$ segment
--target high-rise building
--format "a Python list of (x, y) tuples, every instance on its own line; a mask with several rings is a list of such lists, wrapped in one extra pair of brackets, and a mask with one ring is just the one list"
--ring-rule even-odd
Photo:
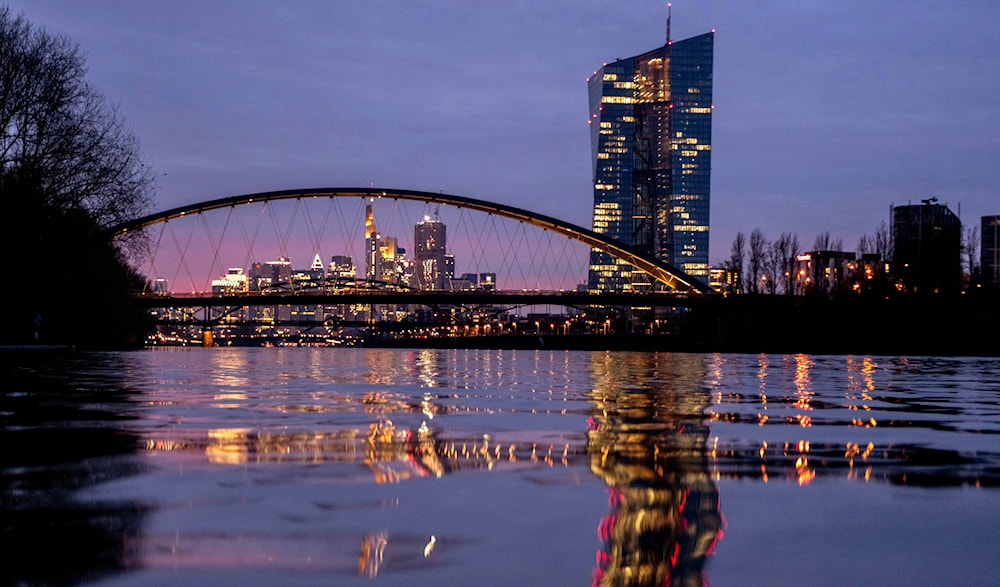
[[(251, 265), (248, 274), (248, 290), (253, 291), (275, 291), (288, 290), (291, 286), (292, 277), (291, 260), (286, 257), (280, 257), (276, 260), (263, 263), (256, 262)], [(286, 306), (250, 306), (249, 311), (249, 319), (264, 320), (290, 320), (290, 308)]]
[(365, 276), (368, 281), (389, 284), (401, 284), (408, 285), (409, 277), (405, 249), (398, 246), (398, 240), (394, 237), (381, 235), (376, 228), (373, 215), (372, 204), (367, 204), (366, 209), (365, 238), (366, 246), (366, 261)]
[[(447, 287), (448, 256), (446, 252), (446, 226), (437, 218), (425, 217), (422, 221), (417, 223), (414, 228), (414, 268), (415, 288), (423, 290), (443, 290)], [(451, 265), (452, 275), (454, 266), (452, 261)]]
[(276, 260), (260, 263), (255, 263), (250, 267), (248, 277), (248, 287), (250, 291), (259, 291), (273, 289), (288, 289), (291, 281), (292, 272), (290, 259), (286, 257), (280, 257)]
[(937, 198), (929, 198), (919, 205), (896, 206), (892, 210), (892, 229), (893, 249), (892, 270), (901, 288), (908, 293), (948, 293), (958, 291), (961, 287), (961, 221), (946, 205), (936, 203)]
[(328, 267), (328, 271), (331, 276), (342, 281), (345, 280), (353, 280), (357, 278), (356, 268), (351, 256), (339, 255), (332, 256)]
[[(316, 290), (325, 286), (326, 278), (326, 272), (320, 255), (316, 254), (309, 269), (292, 270), (290, 288), (294, 290)], [(322, 305), (290, 305), (292, 319), (322, 322), (324, 317), (324, 309)]]
[(366, 206), (365, 237), (365, 278), (370, 281), (374, 281), (379, 279), (379, 244), (380, 236), (377, 231), (374, 223), (373, 210), (373, 206), (369, 202)]
[(983, 283), (995, 287), (1000, 287), (1000, 214), (991, 216), (982, 216), (981, 221), (981, 249), (980, 266)]
[[(606, 64), (588, 80), (594, 189), (593, 230), (674, 266), (707, 283), (709, 271), (709, 214), (714, 31), (672, 43), (667, 19), (667, 44), (640, 55)], [(649, 288), (648, 276), (604, 252), (591, 251), (588, 289), (594, 290), (629, 290)]]

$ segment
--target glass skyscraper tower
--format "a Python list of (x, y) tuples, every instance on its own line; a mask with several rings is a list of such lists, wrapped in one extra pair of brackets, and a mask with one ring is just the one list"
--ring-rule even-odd
[[(714, 31), (663, 46), (640, 55), (606, 64), (588, 80), (594, 187), (593, 231), (616, 239), (708, 283), (709, 210), (711, 155), (712, 82)], [(589, 290), (624, 291), (651, 288), (647, 275), (595, 249), (590, 255)]]

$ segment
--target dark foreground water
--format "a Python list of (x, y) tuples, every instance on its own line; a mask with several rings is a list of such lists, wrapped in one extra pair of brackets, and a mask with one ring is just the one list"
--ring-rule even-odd
[(0, 502), (3, 584), (196, 585), (1000, 585), (1000, 359), (506, 351), (331, 349), (196, 349), (102, 354), (0, 353)]

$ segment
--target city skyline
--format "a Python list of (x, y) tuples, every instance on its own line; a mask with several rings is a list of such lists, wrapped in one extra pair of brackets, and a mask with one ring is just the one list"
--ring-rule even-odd
[[(666, 3), (653, 1), (611, 5), (599, 0), (576, 2), (570, 12), (560, 3), (506, 6), (377, 2), (351, 7), (306, 4), (278, 7), (263, 3), (170, 4), (143, 6), (117, 2), (76, 3), (58, 0), (16, 1), (7, 4), (36, 24), (78, 42), (88, 58), (89, 80), (118, 107), (160, 173), (158, 209), (234, 194), (312, 185), (370, 185), (443, 191), (518, 205), (589, 227), (592, 207), (585, 81), (602, 61), (640, 53), (665, 35)], [(711, 265), (725, 259), (735, 231), (796, 232), (806, 248), (815, 234), (829, 231), (849, 248), (888, 218), (890, 204), (904, 205), (934, 196), (960, 214), (964, 226), (978, 226), (980, 217), (997, 213), (1000, 143), (991, 129), (1000, 109), (994, 83), (1000, 78), (1000, 42), (992, 32), (1000, 7), (984, 1), (908, 3), (905, 11), (888, 3), (743, 1), (674, 2), (672, 35), (677, 39), (717, 29), (713, 137)]]

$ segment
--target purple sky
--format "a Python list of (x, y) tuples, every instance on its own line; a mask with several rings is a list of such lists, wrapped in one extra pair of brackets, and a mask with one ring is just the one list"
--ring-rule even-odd
[[(589, 227), (592, 202), (586, 80), (602, 63), (648, 51), (664, 41), (666, 2), (647, 0), (470, 0), (241, 1), (11, 0), (7, 4), (34, 23), (78, 41), (88, 58), (91, 81), (118, 106), (161, 174), (157, 198), (159, 210), (229, 195), (288, 188), (367, 185), (446, 192), (521, 206)], [(672, 34), (676, 40), (716, 29), (711, 262), (727, 258), (734, 233), (761, 228), (770, 239), (791, 230), (807, 249), (818, 232), (829, 231), (849, 249), (888, 217), (889, 206), (936, 196), (970, 225), (1000, 211), (1000, 5), (995, 0), (674, 0)]]

